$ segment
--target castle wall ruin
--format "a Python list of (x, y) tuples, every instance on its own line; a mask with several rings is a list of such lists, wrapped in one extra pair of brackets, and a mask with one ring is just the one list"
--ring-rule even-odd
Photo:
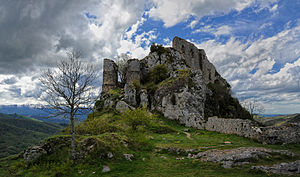
[(110, 91), (108, 90), (116, 89), (118, 86), (118, 68), (114, 61), (109, 59), (104, 59), (103, 64), (103, 78), (102, 93)]
[(186, 64), (193, 69), (198, 69), (202, 71), (204, 79), (206, 84), (212, 82), (213, 82), (217, 79), (215, 77), (216, 73), (216, 69), (212, 63), (208, 60), (205, 52), (204, 49), (199, 49), (193, 44), (183, 39), (175, 36), (172, 42), (172, 47), (183, 54), (185, 58)]

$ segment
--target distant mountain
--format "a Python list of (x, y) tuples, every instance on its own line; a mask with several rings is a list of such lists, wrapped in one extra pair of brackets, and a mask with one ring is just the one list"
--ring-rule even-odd
[(10, 155), (15, 154), (20, 152), (28, 147), (37, 143), (41, 140), (61, 131), (66, 125), (45, 122), (32, 118), (16, 114), (6, 114), (0, 113), (0, 158), (2, 158)]
[[(41, 109), (36, 105), (0, 105), (0, 113), (9, 114), (16, 114), (26, 116), (40, 120), (44, 122), (62, 123), (66, 123), (65, 124), (69, 122), (69, 120), (62, 117), (50, 117), (49, 119), (50, 113), (50, 112), (54, 112), (54, 110), (48, 109), (43, 110)], [(86, 115), (78, 117), (80, 121), (82, 121), (86, 119)]]

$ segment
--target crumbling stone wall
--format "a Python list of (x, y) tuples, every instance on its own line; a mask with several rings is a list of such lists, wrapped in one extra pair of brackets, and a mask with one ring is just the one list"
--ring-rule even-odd
[(234, 134), (245, 137), (254, 139), (258, 139), (259, 135), (261, 132), (261, 130), (257, 127), (255, 126), (253, 121), (249, 120), (241, 119), (229, 119), (214, 117), (209, 117), (205, 125), (205, 129), (210, 131), (214, 131), (227, 134)]
[(234, 134), (245, 137), (253, 139), (265, 144), (281, 144), (300, 143), (300, 123), (292, 123), (292, 124), (275, 127), (276, 126), (262, 127), (258, 126), (254, 121), (242, 119), (229, 119), (214, 117), (210, 117), (204, 126), (206, 130), (218, 132), (228, 134)]
[(102, 91), (103, 93), (107, 92), (112, 89), (116, 89), (118, 86), (118, 68), (114, 61), (109, 59), (104, 59), (103, 66), (103, 80)]
[(141, 70), (140, 61), (137, 59), (131, 59), (127, 61), (125, 76), (126, 83), (129, 84), (134, 82), (132, 81), (137, 81), (139, 82), (141, 78)]

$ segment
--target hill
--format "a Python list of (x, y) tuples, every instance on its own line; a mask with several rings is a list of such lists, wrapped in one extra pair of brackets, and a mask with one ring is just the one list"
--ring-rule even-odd
[(23, 116), (16, 114), (6, 114), (0, 113), (0, 158), (19, 153), (20, 152), (28, 147), (37, 143), (41, 140), (46, 138), (60, 131), (64, 126), (60, 125), (61, 124), (48, 123), (37, 120), (29, 117)]
[(290, 172), (296, 169), (288, 166), (300, 157), (300, 144), (278, 145), (268, 145), (259, 143), (250, 139), (234, 135), (229, 135), (192, 128), (187, 128), (158, 114), (152, 114), (142, 109), (137, 109), (132, 111), (128, 111), (121, 113), (110, 110), (100, 113), (90, 114), (88, 119), (76, 127), (77, 132), (76, 141), (76, 157), (75, 162), (70, 160), (71, 149), (70, 146), (70, 135), (65, 135), (55, 136), (45, 140), (37, 146), (28, 150), (24, 153), (25, 158), (13, 156), (0, 160), (0, 176), (101, 176), (233, 176), (257, 177), (270, 176), (283, 176), (273, 174), (269, 172), (267, 174), (258, 170), (261, 166), (278, 164), (286, 162), (282, 167), (282, 172)]
[(300, 114), (290, 114), (288, 115), (280, 115), (276, 116), (258, 117), (254, 118), (257, 119), (255, 120), (261, 123), (266, 126), (277, 126), (286, 125), (292, 123), (299, 123), (300, 121)]
[(142, 60), (131, 59), (126, 62), (123, 71), (124, 81), (119, 82), (118, 77), (119, 68), (113, 60), (104, 59), (102, 93), (100, 99), (96, 102), (94, 112), (84, 121), (75, 126), (76, 134), (72, 142), (72, 147), (76, 148), (71, 159), (71, 137), (68, 129), (65, 129), (64, 134), (51, 137), (17, 155), (0, 160), (0, 173), (5, 176), (165, 176), (269, 176), (296, 175), (300, 173), (300, 123), (293, 123), (276, 127), (266, 127), (254, 121), (249, 113), (242, 107), (237, 99), (232, 97), (230, 86), (224, 78), (217, 72), (215, 67), (209, 62), (203, 49), (199, 49), (192, 44), (180, 38), (175, 37), (171, 48), (165, 48), (160, 45), (152, 44), (149, 55)]

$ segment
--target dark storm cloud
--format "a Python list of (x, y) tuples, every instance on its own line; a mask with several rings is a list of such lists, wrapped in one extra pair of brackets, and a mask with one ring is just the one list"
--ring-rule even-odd
[(21, 95), (21, 88), (19, 87), (14, 86), (10, 86), (7, 90), (9, 91), (12, 96), (16, 97), (20, 97)]
[(79, 0), (57, 0), (45, 1), (23, 0), (19, 1), (11, 0), (0, 0), (0, 74), (12, 74), (27, 71), (34, 69), (36, 65), (44, 66), (56, 63), (56, 59), (60, 58), (58, 52), (65, 49), (79, 49), (85, 52), (87, 55), (92, 53), (95, 48), (100, 48), (104, 43), (94, 43), (87, 31), (89, 21), (84, 15), (84, 13), (94, 10), (89, 7), (95, 8), (96, 1), (92, 0), (83, 1)]

